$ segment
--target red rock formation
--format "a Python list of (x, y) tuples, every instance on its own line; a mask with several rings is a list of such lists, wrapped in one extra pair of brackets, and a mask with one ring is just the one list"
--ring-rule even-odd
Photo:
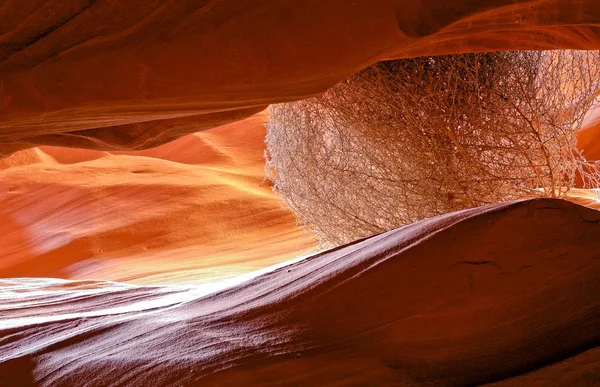
[(200, 0), (171, 1), (163, 0), (132, 0), (125, 2), (105, 0), (0, 0), (0, 152), (5, 154), (38, 144), (70, 146), (104, 150), (115, 149), (137, 149), (155, 146), (189, 133), (245, 117), (271, 103), (301, 98), (320, 92), (361, 68), (382, 59), (473, 51), (530, 48), (600, 48), (600, 8), (595, 0), (497, 0), (483, 1), (461, 0), (353, 0), (260, 1)]
[[(600, 9), (597, 0), (267, 0), (0, 0), (0, 155), (39, 145), (80, 147), (98, 150), (141, 150), (134, 155), (61, 151), (51, 147), (27, 150), (3, 161), (0, 222), (3, 275), (67, 275), (88, 277), (95, 267), (77, 267), (76, 263), (100, 256), (104, 278), (132, 279), (120, 260), (165, 251), (170, 259), (188, 246), (198, 256), (191, 235), (213, 244), (220, 232), (214, 219), (231, 210), (236, 221), (254, 224), (273, 220), (263, 212), (278, 203), (266, 187), (258, 188), (257, 167), (235, 160), (244, 174), (222, 172), (223, 153), (208, 149), (196, 156), (178, 141), (156, 150), (145, 150), (190, 133), (249, 116), (269, 104), (315, 95), (361, 68), (381, 59), (487, 50), (550, 48), (600, 49)], [(22, 278), (0, 280), (0, 385), (138, 385), (393, 384), (468, 385), (496, 382), (518, 385), (541, 383), (567, 386), (599, 383), (600, 301), (598, 294), (598, 213), (564, 201), (540, 200), (480, 208), (421, 222), (315, 256), (214, 294), (202, 286), (137, 286), (105, 282)], [(282, 245), (258, 232), (252, 240), (253, 261), (276, 256)], [(197, 175), (190, 165), (211, 162), (210, 168)], [(595, 206), (595, 197), (580, 195), (581, 203)], [(225, 234), (222, 253), (235, 241)], [(151, 175), (152, 191), (145, 188), (145, 175)], [(238, 132), (225, 136), (242, 140)]]
[(20, 385), (78, 385), (84, 380), (88, 386), (124, 385), (293, 386), (401, 385), (460, 386), (497, 382), (509, 386), (539, 385), (564, 386), (599, 385), (600, 311), (598, 241), (600, 213), (565, 201), (548, 199), (487, 206), (422, 221), (294, 263), (211, 295), (202, 287), (139, 287), (103, 282), (75, 282), (47, 279), (16, 279), (0, 281), (0, 381), (19, 381)]
[(96, 279), (142, 283), (173, 283), (210, 281), (246, 272), (286, 260), (305, 253), (315, 245), (312, 239), (297, 226), (294, 216), (287, 210), (263, 180), (264, 162), (263, 158), (266, 114), (260, 114), (241, 121), (188, 136), (150, 150), (109, 153), (95, 150), (43, 147), (20, 151), (0, 161), (0, 277), (56, 277), (72, 279)]

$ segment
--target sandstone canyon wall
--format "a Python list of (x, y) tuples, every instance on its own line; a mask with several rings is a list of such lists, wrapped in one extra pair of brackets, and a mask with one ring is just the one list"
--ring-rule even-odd
[(47, 146), (20, 151), (0, 160), (0, 277), (56, 277), (70, 279), (96, 279), (133, 282), (138, 284), (207, 282), (248, 272), (304, 254), (314, 246), (312, 238), (297, 226), (293, 215), (287, 210), (263, 180), (264, 162), (263, 157), (266, 114), (262, 113), (238, 122), (184, 137), (165, 145), (146, 151), (110, 152)]
[(302, 98), (322, 91), (356, 71), (382, 59), (488, 50), (569, 48), (592, 49), (600, 47), (600, 8), (595, 0), (491, 0), (487, 1), (405, 0), (308, 0), (300, 2), (289, 0), (250, 1), (210, 0), (133, 0), (125, 2), (106, 0), (0, 0), (0, 152), (4, 154), (41, 144), (108, 150), (140, 149), (156, 146), (193, 132), (243, 118), (263, 109), (266, 104)]
[(204, 289), (192, 286), (141, 287), (106, 282), (46, 280), (45, 278), (0, 280), (0, 386), (68, 386), (73, 385), (106, 386), (473, 386), (496, 382), (498, 386), (596, 386), (600, 381), (600, 332), (599, 257), (597, 251), (600, 213), (565, 201), (545, 199), (487, 206), (425, 220), (292, 263), (235, 286), (208, 295)]

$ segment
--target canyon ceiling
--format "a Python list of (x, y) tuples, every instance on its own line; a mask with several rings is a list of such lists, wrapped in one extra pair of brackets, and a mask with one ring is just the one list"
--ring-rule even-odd
[(576, 49), (597, 49), (600, 45), (600, 9), (596, 0), (457, 0), (330, 0), (326, 2), (315, 0), (238, 1), (224, 0), (132, 0), (125, 2), (110, 0), (0, 0), (0, 155), (39, 145), (55, 145), (103, 150), (129, 150), (153, 147), (191, 133), (247, 117), (265, 108), (267, 104), (299, 99), (319, 93), (358, 70), (380, 60), (419, 56), (494, 50), (571, 48)]

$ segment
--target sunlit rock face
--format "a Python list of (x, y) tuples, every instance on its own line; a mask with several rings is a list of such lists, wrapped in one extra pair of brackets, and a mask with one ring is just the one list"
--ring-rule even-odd
[(244, 118), (263, 109), (266, 104), (301, 98), (318, 93), (363, 67), (383, 59), (485, 50), (549, 48), (599, 48), (600, 8), (595, 0), (494, 0), (490, 1), (396, 0), (266, 1), (256, 2), (191, 0), (180, 2), (161, 0), (104, 1), (22, 0), (0, 0), (0, 153), (7, 154), (37, 145), (60, 145), (101, 150), (127, 150), (153, 147), (193, 132)]
[(19, 386), (85, 385), (228, 386), (473, 386), (496, 382), (498, 386), (595, 386), (600, 382), (600, 351), (598, 347), (600, 316), (598, 236), (600, 231), (599, 212), (560, 200), (540, 199), (477, 208), (421, 221), (293, 263), (241, 283), (210, 289), (202, 285), (141, 287), (97, 281), (68, 281), (48, 279), (0, 279), (0, 381), (18, 381)]
[(202, 282), (240, 274), (304, 254), (313, 247), (312, 239), (296, 225), (293, 215), (285, 209), (263, 179), (263, 155), (266, 114), (260, 114), (239, 122), (188, 136), (151, 150), (135, 152), (107, 152), (56, 147), (41, 147), (20, 151), (0, 161), (0, 277), (57, 277), (71, 279), (96, 279), (131, 282), (140, 284)]
[(600, 138), (600, 109), (598, 108), (589, 113), (583, 127), (577, 134), (577, 145), (584, 153), (585, 157), (589, 160), (600, 160), (600, 141), (597, 140)]

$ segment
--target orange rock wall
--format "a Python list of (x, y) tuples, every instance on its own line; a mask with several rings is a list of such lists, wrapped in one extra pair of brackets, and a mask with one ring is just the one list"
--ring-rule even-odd
[(381, 59), (487, 50), (550, 48), (594, 49), (600, 47), (600, 8), (596, 0), (457, 0), (330, 0), (278, 1), (186, 0), (131, 0), (126, 2), (109, 0), (0, 0), (0, 152), (6, 154), (36, 145), (61, 145), (102, 150), (140, 149), (156, 146), (193, 132), (244, 118), (264, 108), (267, 104), (306, 97), (322, 91), (356, 71)]

